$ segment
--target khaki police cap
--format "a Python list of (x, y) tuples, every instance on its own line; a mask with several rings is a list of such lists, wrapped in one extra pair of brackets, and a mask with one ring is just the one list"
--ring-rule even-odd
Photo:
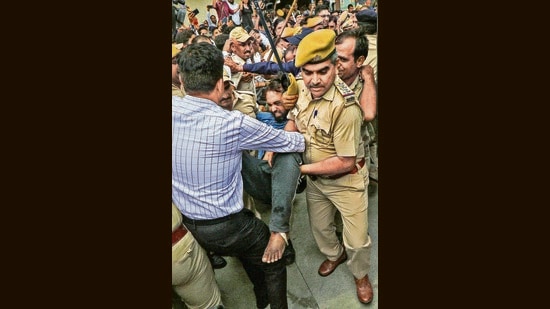
[(312, 28), (318, 25), (322, 22), (323, 22), (323, 18), (319, 16), (316, 16), (308, 18), (307, 22), (305, 26), (305, 27), (310, 28)]
[(323, 29), (314, 31), (304, 37), (301, 41), (296, 50), (295, 63), (295, 67), (300, 67), (310, 62), (320, 62), (325, 60), (335, 51), (335, 32), (331, 29)]
[(232, 29), (229, 36), (231, 40), (232, 39), (243, 43), (250, 39), (254, 39), (245, 31), (243, 27), (239, 26)]
[(181, 52), (181, 50), (177, 48), (173, 43), (172, 46), (172, 58), (173, 58)]
[(287, 27), (285, 27), (282, 34), (281, 33), (281, 38), (284, 38), (289, 37), (295, 35), (297, 28)]

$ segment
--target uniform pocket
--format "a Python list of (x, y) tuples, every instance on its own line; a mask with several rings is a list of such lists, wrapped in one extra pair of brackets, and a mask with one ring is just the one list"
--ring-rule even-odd
[(332, 134), (328, 128), (325, 128), (319, 124), (312, 124), (313, 137), (319, 144), (323, 144), (327, 145), (332, 143)]

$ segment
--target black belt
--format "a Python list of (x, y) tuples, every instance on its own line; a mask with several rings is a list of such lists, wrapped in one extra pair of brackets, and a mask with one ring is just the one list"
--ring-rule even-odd
[(236, 213), (232, 214), (222, 217), (214, 219), (200, 219), (202, 220), (196, 219), (192, 219), (182, 215), (182, 221), (188, 224), (199, 225), (212, 225), (222, 223), (231, 219), (235, 217), (243, 212), (245, 208), (242, 209), (242, 210)]
[(353, 169), (347, 172), (334, 175), (327, 176), (309, 175), (310, 179), (314, 181), (317, 180), (318, 176), (319, 178), (332, 179), (337, 179), (349, 174), (354, 174), (358, 172), (357, 164), (358, 166), (359, 164), (359, 168), (362, 168), (365, 164), (365, 158), (362, 158), (359, 162), (354, 165)]

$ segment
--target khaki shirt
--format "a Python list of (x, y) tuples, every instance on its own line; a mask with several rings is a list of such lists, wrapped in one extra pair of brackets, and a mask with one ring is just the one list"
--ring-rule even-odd
[[(365, 144), (368, 145), (372, 144), (375, 140), (375, 129), (373, 124), (374, 120), (369, 122), (363, 121), (363, 123), (361, 129), (361, 133)], [(359, 74), (349, 87), (354, 91), (356, 98), (359, 98), (361, 91), (363, 88), (363, 83), (360, 78)]]
[(244, 114), (249, 116), (256, 119), (256, 114), (258, 111), (258, 106), (255, 100), (255, 95), (250, 92), (246, 91), (234, 91), (235, 96), (235, 100), (233, 103), (233, 110), (237, 110)]
[(183, 97), (186, 95), (184, 90), (180, 88), (173, 84), (172, 85), (172, 96), (176, 96)]
[(289, 119), (294, 120), (299, 131), (305, 136), (306, 148), (304, 152), (304, 163), (315, 163), (334, 156), (350, 157), (355, 155), (358, 163), (365, 155), (363, 141), (361, 134), (361, 125), (363, 121), (363, 113), (353, 91), (337, 76), (334, 83), (321, 98), (313, 100), (311, 94), (304, 84), (299, 82), (300, 94), (296, 105), (288, 114)]
[[(244, 73), (245, 72), (239, 72), (235, 73), (231, 73), (231, 79), (236, 87), (236, 90), (249, 91), (255, 94), (256, 94), (255, 84), (254, 82), (254, 78), (253, 78), (248, 82), (242, 82), (241, 79)], [(231, 54), (231, 57), (233, 61), (239, 65), (245, 64), (247, 62), (241, 58), (237, 55), (235, 54)], [(247, 73), (250, 74), (252, 73)]]

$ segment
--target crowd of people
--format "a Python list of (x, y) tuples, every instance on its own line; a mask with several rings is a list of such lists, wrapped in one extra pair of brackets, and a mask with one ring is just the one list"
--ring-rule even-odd
[[(199, 9), (186, 7), (184, 0), (173, 0), (172, 51), (172, 260), (172, 282), (174, 295), (191, 308), (224, 308), (213, 273), (215, 269), (225, 266), (224, 255), (238, 258), (253, 285), (257, 308), (288, 308), (286, 266), (295, 261), (290, 222), (292, 204), (297, 193), (305, 192), (310, 227), (319, 251), (327, 257), (318, 268), (319, 276), (328, 276), (344, 261), (355, 278), (357, 298), (362, 303), (370, 303), (374, 297), (369, 275), (372, 242), (368, 232), (368, 186), (370, 181), (378, 181), (377, 118), (377, 5), (371, 1), (339, 11), (329, 2), (320, 1), (300, 8), (259, 1), (260, 11), (248, 0), (214, 0), (205, 9), (207, 18), (200, 23), (196, 16)], [(256, 203), (271, 205), (271, 216), (267, 225), (255, 208)], [(201, 295), (192, 292), (202, 288)]]

